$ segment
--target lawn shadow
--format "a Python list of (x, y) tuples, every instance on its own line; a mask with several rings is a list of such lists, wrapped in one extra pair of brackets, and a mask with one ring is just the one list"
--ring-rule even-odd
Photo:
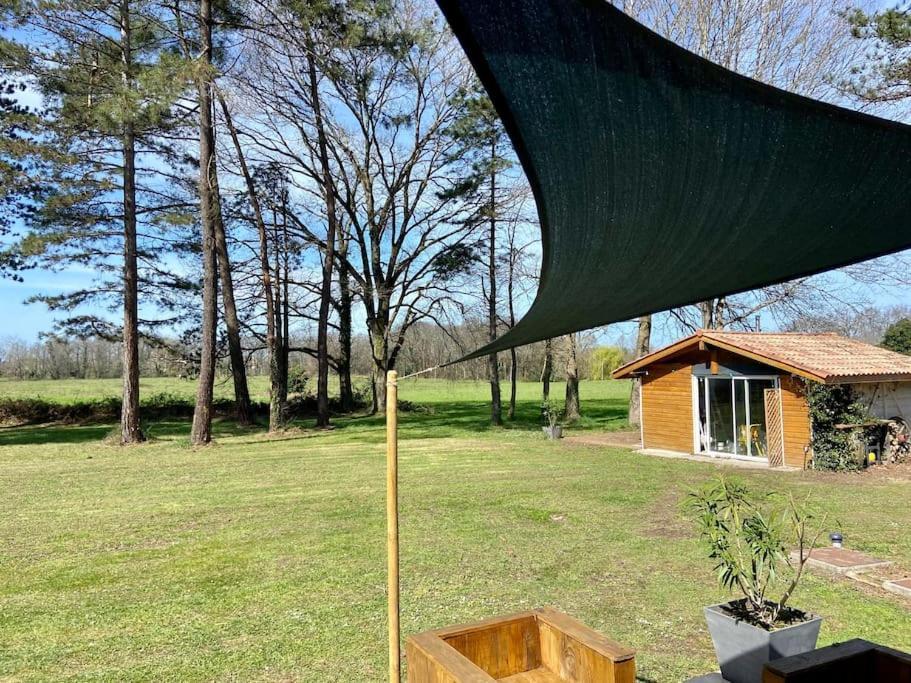
[[(496, 427), (490, 423), (490, 404), (486, 401), (451, 400), (420, 403), (404, 403), (399, 413), (399, 433), (401, 439), (440, 439), (487, 434), (503, 434), (509, 432), (537, 432), (544, 424), (540, 402), (533, 400), (518, 400), (514, 418), (508, 420), (504, 406), (502, 426)], [(27, 424), (0, 428), (0, 446), (99, 442), (109, 435), (116, 437), (117, 422), (109, 420), (96, 422)], [(567, 427), (569, 433), (595, 430), (608, 431), (627, 427), (627, 406), (624, 398), (586, 399), (582, 397), (583, 418)], [(333, 434), (343, 435), (345, 439), (371, 444), (384, 442), (385, 436), (385, 415), (357, 413), (332, 416), (333, 429), (325, 433), (327, 437)], [(149, 441), (185, 439), (189, 436), (191, 421), (183, 416), (144, 421), (143, 429)], [(214, 439), (241, 436), (261, 437), (266, 431), (267, 425), (261, 422), (249, 427), (240, 426), (229, 417), (218, 417), (213, 422)], [(285, 440), (320, 438), (325, 434), (315, 428), (315, 415), (304, 414), (293, 419), (287, 426), (300, 429), (300, 433), (290, 432), (278, 438)]]
[(46, 424), (28, 425), (0, 427), (0, 446), (39, 445), (65, 443), (84, 443), (94, 441), (101, 441), (112, 429), (114, 425), (106, 424), (80, 425)]
[[(8, 446), (62, 444), (80, 444), (103, 441), (108, 436), (116, 436), (118, 423), (105, 423), (77, 424), (50, 423), (46, 424), (31, 424), (0, 427), (0, 447)], [(149, 442), (189, 437), (191, 421), (183, 419), (172, 419), (143, 424), (143, 429)], [(213, 436), (216, 440), (221, 437), (237, 436), (265, 431), (263, 426), (243, 427), (228, 419), (215, 419), (213, 423)]]
[[(399, 413), (399, 434), (401, 439), (451, 438), (473, 434), (501, 433), (510, 431), (537, 432), (544, 424), (540, 404), (532, 400), (517, 401), (514, 419), (507, 419), (505, 408), (503, 412), (503, 426), (496, 427), (491, 424), (489, 403), (482, 401), (458, 401), (411, 404)], [(592, 399), (583, 403), (583, 417), (568, 428), (573, 431), (603, 430), (608, 431), (627, 427), (627, 405), (624, 399)], [(371, 443), (381, 441), (386, 437), (380, 428), (385, 424), (385, 416), (381, 414), (362, 416), (340, 416), (333, 421), (337, 431), (345, 432), (346, 436)]]

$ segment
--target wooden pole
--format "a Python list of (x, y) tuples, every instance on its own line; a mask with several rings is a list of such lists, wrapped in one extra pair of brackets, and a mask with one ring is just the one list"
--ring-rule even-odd
[(401, 674), (399, 602), (399, 540), (398, 517), (398, 464), (397, 431), (397, 371), (387, 372), (386, 397), (387, 480), (387, 568), (389, 663), (389, 683), (400, 683)]

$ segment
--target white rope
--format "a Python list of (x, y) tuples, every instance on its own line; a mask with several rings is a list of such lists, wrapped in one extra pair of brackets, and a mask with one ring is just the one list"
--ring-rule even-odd
[(435, 366), (404, 376), (399, 378), (399, 380), (402, 380), (410, 378), (430, 372), (434, 371), (440, 368), (442, 366), (438, 365), (439, 366)]

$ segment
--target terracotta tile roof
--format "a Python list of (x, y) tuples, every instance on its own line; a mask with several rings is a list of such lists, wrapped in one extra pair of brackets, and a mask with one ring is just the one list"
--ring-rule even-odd
[(902, 375), (911, 381), (911, 356), (904, 355), (863, 342), (834, 334), (786, 333), (759, 333), (702, 331), (701, 335), (704, 340), (714, 341), (806, 371), (828, 383), (834, 383), (840, 380), (849, 381), (863, 379), (897, 379)]
[(700, 330), (696, 334), (627, 364), (614, 372), (615, 376), (631, 376), (636, 370), (692, 348), (696, 343), (712, 346), (748, 356), (783, 370), (829, 384), (864, 381), (911, 381), (911, 357), (832, 333), (761, 333)]

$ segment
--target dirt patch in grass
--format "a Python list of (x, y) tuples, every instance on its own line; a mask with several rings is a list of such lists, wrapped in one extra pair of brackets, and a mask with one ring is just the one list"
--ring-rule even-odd
[(860, 485), (867, 485), (872, 482), (883, 483), (911, 483), (911, 462), (895, 464), (884, 464), (872, 466), (857, 472), (838, 472), (808, 471), (807, 476), (818, 478), (820, 482), (831, 483), (840, 483)]
[(680, 514), (680, 502), (684, 494), (675, 487), (663, 492), (650, 507), (644, 519), (643, 533), (646, 537), (656, 539), (676, 539), (693, 535), (692, 527)]

